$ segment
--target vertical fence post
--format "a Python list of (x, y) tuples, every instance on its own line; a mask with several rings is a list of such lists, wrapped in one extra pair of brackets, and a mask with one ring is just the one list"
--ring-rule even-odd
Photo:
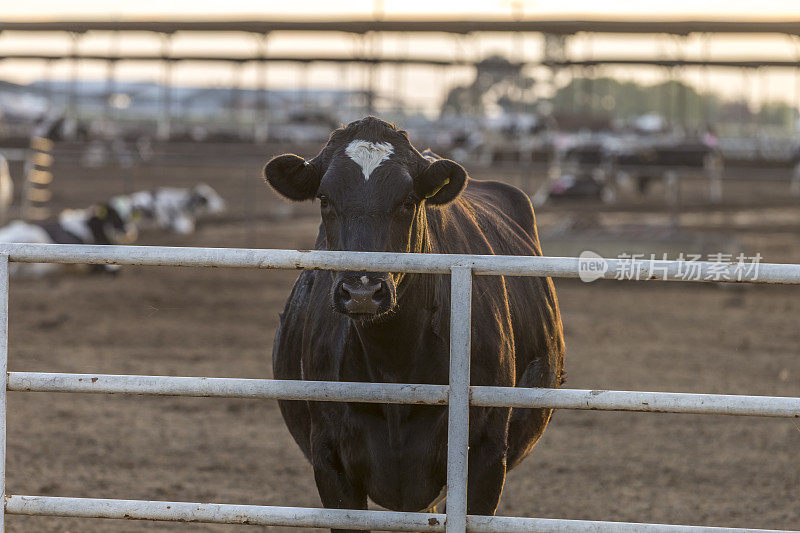
[(8, 255), (0, 253), (0, 375), (2, 375), (3, 381), (0, 391), (0, 497), (2, 497), (2, 504), (0, 504), (0, 533), (5, 532), (5, 497), (6, 493), (5, 486), (6, 448), (6, 407), (7, 385), (7, 348), (8, 326), (8, 300), (9, 278), (9, 264)]
[(469, 434), (469, 399), (472, 281), (472, 268), (454, 265), (451, 269), (450, 349), (448, 431), (447, 497), (446, 508), (446, 533), (462, 533), (466, 532), (468, 454)]

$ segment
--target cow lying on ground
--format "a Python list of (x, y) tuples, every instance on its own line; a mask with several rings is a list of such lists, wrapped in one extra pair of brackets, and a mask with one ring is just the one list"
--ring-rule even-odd
[(223, 213), (226, 207), (225, 201), (209, 185), (201, 184), (191, 189), (161, 187), (152, 191), (141, 191), (129, 195), (113, 197), (111, 202), (126, 220), (132, 221), (141, 229), (161, 229), (183, 234), (191, 234), (195, 229), (196, 221), (199, 216)]
[[(115, 208), (106, 204), (102, 204), (79, 210), (66, 210), (61, 213), (57, 222), (43, 223), (31, 223), (23, 221), (14, 221), (0, 229), (0, 242), (11, 243), (76, 244), (128, 244), (136, 240), (136, 227), (125, 222)], [(12, 263), (11, 268), (12, 275), (26, 277), (40, 277), (56, 271), (62, 266), (57, 264), (42, 264)], [(97, 272), (117, 272), (118, 265), (91, 265), (90, 270)]]
[[(450, 160), (423, 157), (410, 143), (406, 133), (372, 116), (334, 131), (324, 149), (309, 162), (291, 153), (273, 158), (265, 167), (265, 179), (281, 195), (294, 201), (319, 199), (322, 221), (315, 248), (333, 250), (471, 254), (541, 255), (532, 205), (525, 193), (505, 183), (470, 180), (462, 167)], [(450, 295), (449, 276), (374, 272), (308, 271), (299, 275), (282, 315), (273, 350), (274, 376), (279, 379), (448, 384)], [(386, 404), (280, 401), (280, 408), (291, 434), (311, 464), (324, 507), (367, 509), (367, 499), (392, 510), (413, 511), (433, 508), (446, 485), (447, 413), (446, 407)], [(562, 381), (564, 347), (561, 320), (553, 283), (549, 278), (481, 276), (474, 278), (471, 359), (471, 384), (528, 387), (558, 387)], [(535, 445), (550, 419), (551, 409), (470, 408), (468, 513), (492, 516), (497, 509), (507, 470), (519, 464)]]

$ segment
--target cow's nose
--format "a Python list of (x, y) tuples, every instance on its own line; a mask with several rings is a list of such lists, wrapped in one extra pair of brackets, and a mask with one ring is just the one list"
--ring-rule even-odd
[(341, 286), (342, 292), (342, 302), (347, 312), (354, 314), (373, 314), (377, 312), (380, 306), (383, 296), (384, 289), (382, 281), (371, 282), (367, 276), (363, 276), (357, 280), (347, 280), (343, 282)]

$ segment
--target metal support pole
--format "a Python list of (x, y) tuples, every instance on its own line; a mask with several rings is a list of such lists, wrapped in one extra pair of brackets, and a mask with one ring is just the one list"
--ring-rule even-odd
[(79, 41), (80, 35), (76, 33), (71, 33), (71, 63), (70, 84), (67, 111), (67, 117), (75, 122), (74, 128), (67, 126), (67, 135), (71, 140), (75, 139), (77, 132), (78, 111), (79, 103), (78, 88), (79, 66), (78, 54), (79, 50)]
[(300, 89), (298, 101), (300, 111), (305, 111), (311, 109), (311, 101), (309, 91), (309, 74), (310, 62), (302, 62), (299, 66), (300, 81), (299, 85)]
[(749, 94), (746, 101), (746, 106), (743, 107), (743, 122), (749, 125), (749, 129), (748, 135), (754, 138), (759, 137), (758, 114), (752, 111), (758, 101), (758, 67), (753, 67), (748, 74), (748, 85), (747, 89)]
[(678, 229), (680, 225), (680, 181), (678, 173), (672, 169), (664, 173), (664, 178), (667, 194), (667, 200), (670, 210), (670, 215), (671, 225), (673, 229)]
[(233, 108), (234, 122), (240, 135), (243, 135), (246, 123), (249, 119), (248, 114), (245, 109), (246, 108), (245, 101), (244, 90), (246, 62), (240, 62), (235, 65), (234, 88), (235, 98), (233, 104)]
[(464, 533), (466, 529), (469, 428), (469, 398), (472, 286), (472, 269), (464, 266), (453, 266), (451, 270), (450, 350), (448, 426), (448, 446), (446, 524), (446, 533)]
[(53, 60), (47, 60), (45, 63), (45, 93), (48, 105), (47, 109), (49, 116), (54, 116), (53, 110), (55, 109), (54, 91), (53, 66)]
[(161, 97), (162, 112), (157, 125), (157, 130), (158, 138), (162, 140), (169, 140), (171, 133), (171, 116), (172, 108), (171, 95), (172, 73), (171, 48), (172, 34), (166, 34), (162, 36), (162, 48), (161, 55), (163, 67), (163, 75)]
[(769, 102), (768, 80), (766, 74), (766, 69), (760, 67), (755, 70), (755, 78), (754, 80), (756, 101), (758, 110), (756, 116), (756, 132), (759, 139), (763, 137), (763, 133), (768, 129), (769, 122), (766, 113), (766, 106)]
[(364, 57), (370, 61), (365, 63), (366, 91), (367, 98), (366, 101), (366, 113), (369, 115), (375, 115), (375, 109), (376, 64), (374, 61), (376, 58), (376, 46), (375, 41), (377, 37), (374, 33), (364, 35), (363, 39)]
[[(707, 63), (703, 68), (703, 92), (701, 100), (703, 107), (703, 116), (705, 123), (703, 126), (704, 130), (709, 131), (713, 126), (712, 119), (710, 69)], [(703, 40), (703, 59), (706, 61), (710, 61), (710, 47), (709, 40), (710, 38), (708, 33), (704, 33), (702, 38)]]
[(800, 197), (800, 160), (795, 165), (793, 171), (792, 178), (790, 184), (790, 192), (792, 196), (796, 197)]
[[(689, 109), (688, 96), (688, 83), (686, 80), (686, 72), (684, 68), (678, 69), (679, 75), (679, 81), (678, 105), (681, 129), (684, 136), (688, 130), (689, 124), (689, 118), (688, 113)], [(686, 36), (679, 36), (677, 40), (678, 55), (680, 60), (685, 60), (686, 56)]]
[[(111, 123), (115, 118), (114, 107), (114, 99), (117, 89), (117, 59), (112, 59), (106, 63), (106, 99), (104, 107), (104, 130), (104, 134), (109, 137), (113, 134), (111, 130)], [(120, 32), (114, 32), (112, 36), (111, 51), (116, 58), (120, 55), (119, 42)]]
[(115, 84), (116, 68), (116, 61), (108, 61), (106, 64), (106, 91), (104, 107), (104, 131), (103, 133), (110, 136), (110, 124), (113, 118), (113, 99), (116, 89)]
[(706, 156), (705, 167), (705, 171), (708, 177), (709, 181), (708, 198), (711, 203), (718, 204), (722, 202), (723, 192), (723, 185), (722, 181), (723, 175), (723, 161), (720, 153), (712, 153)]
[(671, 131), (673, 131), (677, 124), (676, 117), (676, 100), (677, 102), (676, 77), (675, 73), (677, 67), (673, 66), (669, 67), (668, 96), (667, 104), (668, 106), (668, 123)]
[[(794, 100), (792, 108), (793, 109), (792, 130), (791, 134), (796, 134), (800, 129), (800, 122), (799, 118), (800, 110), (800, 69), (796, 68), (793, 70), (795, 78), (794, 89)], [(794, 45), (794, 54), (796, 62), (800, 63), (800, 38), (797, 36), (791, 36), (791, 40)]]
[(266, 33), (259, 36), (258, 48), (259, 52), (258, 71), (257, 76), (258, 108), (257, 119), (254, 124), (254, 142), (259, 143), (263, 143), (267, 141), (268, 133), (269, 107), (268, 92), (268, 65), (267, 61), (268, 47), (268, 40), (269, 34)]
[[(402, 64), (396, 64), (394, 70), (395, 77), (392, 89), (393, 93), (393, 103), (394, 107), (393, 111), (398, 116), (402, 116), (403, 109), (408, 107), (403, 105), (405, 80), (406, 78), (406, 65)], [(403, 33), (398, 36), (399, 48), (401, 51), (398, 56), (404, 59), (408, 57), (408, 52), (409, 48), (407, 35)]]
[[(0, 256), (0, 371), (2, 376), (6, 376), (7, 369), (8, 310), (9, 268), (9, 256), (4, 254)], [(5, 381), (0, 389), (0, 494), (4, 503), (6, 494), (5, 485), (6, 443), (6, 406), (7, 386)], [(4, 505), (0, 505), (0, 533), (5, 532), (5, 510)]]

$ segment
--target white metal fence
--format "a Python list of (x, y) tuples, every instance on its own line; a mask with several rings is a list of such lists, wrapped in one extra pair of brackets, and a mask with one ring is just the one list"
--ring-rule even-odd
[[(279, 526), (368, 529), (401, 531), (492, 532), (680, 532), (767, 531), (763, 530), (631, 523), (467, 515), (467, 454), (469, 405), (713, 414), (800, 418), (800, 398), (729, 395), (559, 389), (529, 389), (469, 385), (472, 275), (495, 275), (579, 277), (579, 258), (568, 258), (268, 250), (22, 244), (0, 244), (0, 368), (7, 370), (8, 286), (9, 262), (29, 262), (191, 266), (239, 268), (357, 270), (451, 274), (452, 299), (449, 385), (288, 381), (283, 380), (13, 372), (7, 373), (7, 386), (0, 391), (0, 489), (6, 500), (0, 511), (0, 533), (4, 528), (4, 514), (132, 519)], [(110, 393), (158, 395), (449, 405), (447, 484), (447, 514), (217, 504), (11, 495), (5, 494), (6, 391)], [(745, 279), (751, 283), (800, 284), (800, 265), (760, 264), (757, 279)], [(656, 278), (647, 274), (657, 269), (659, 279), (682, 280), (685, 265), (678, 261), (634, 261), (642, 279)], [(734, 267), (695, 261), (699, 279), (736, 280)], [(601, 277), (613, 277), (618, 260), (608, 260), (610, 267)], [(719, 278), (720, 269), (729, 269), (729, 277)]]

